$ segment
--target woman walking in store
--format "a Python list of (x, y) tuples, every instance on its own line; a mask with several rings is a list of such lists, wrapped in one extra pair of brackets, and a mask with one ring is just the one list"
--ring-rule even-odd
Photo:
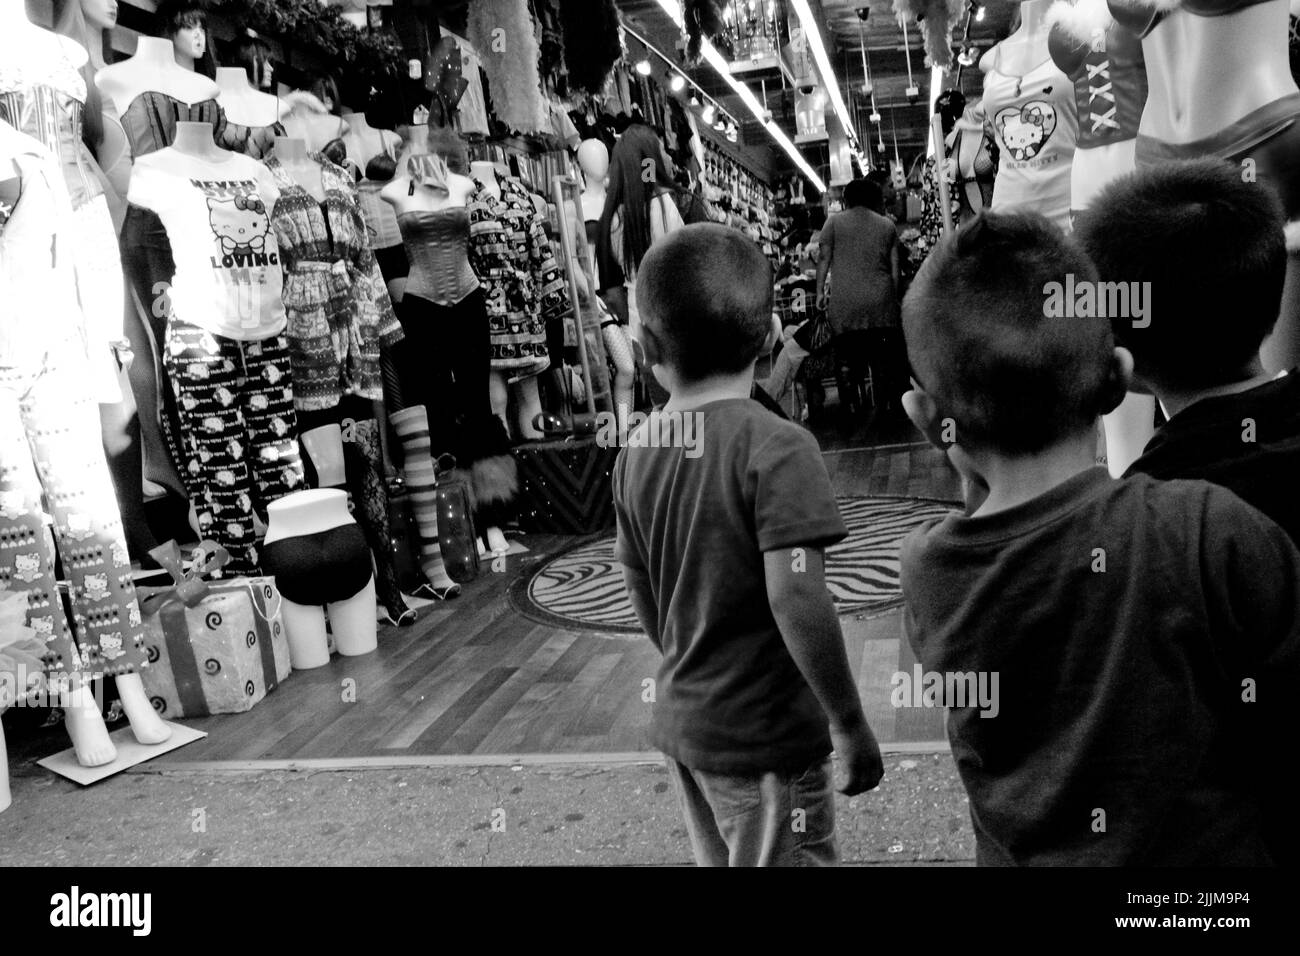
[(900, 266), (899, 240), (895, 223), (883, 214), (883, 196), (879, 184), (858, 178), (844, 188), (844, 210), (832, 216), (821, 231), (817, 283), (817, 305), (828, 313), (838, 366), (848, 372), (841, 382), (841, 402), (846, 412), (854, 402), (844, 398), (855, 390), (843, 388), (845, 384), (861, 382), (870, 367), (875, 404), (884, 414), (896, 414), (905, 384), (898, 293)]

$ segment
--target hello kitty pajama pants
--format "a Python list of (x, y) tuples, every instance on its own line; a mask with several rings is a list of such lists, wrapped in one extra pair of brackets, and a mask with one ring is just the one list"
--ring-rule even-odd
[[(88, 677), (131, 674), (147, 667), (144, 634), (114, 488), (102, 449), (99, 412), (86, 383), (48, 367), (37, 372), (0, 369), (0, 590), (27, 592), (30, 625), (45, 643), (44, 663), (52, 688), (67, 688), (67, 679), (77, 671)], [(62, 560), (62, 575), (70, 584), (72, 621), (56, 587), (55, 554)], [(53, 522), (53, 535), (46, 520), (46, 507)]]
[(182, 475), (197, 513), (201, 534), (227, 548), (232, 558), (226, 574), (254, 575), (260, 572), (253, 518), (254, 505), (264, 518), (266, 505), (303, 486), (303, 470), (297, 442), (288, 340), (283, 334), (259, 341), (236, 341), (173, 318), (168, 325), (163, 358), (176, 399), (185, 457)]

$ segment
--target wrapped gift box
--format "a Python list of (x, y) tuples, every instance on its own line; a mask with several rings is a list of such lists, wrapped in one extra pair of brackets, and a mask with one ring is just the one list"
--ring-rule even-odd
[[(289, 650), (280, 611), (280, 595), (271, 576), (210, 582), (207, 594), (196, 607), (188, 607), (179, 599), (164, 604), (159, 611), (146, 617), (146, 643), (150, 665), (140, 675), (156, 710), (168, 719), (246, 712), (282, 682), (291, 671)], [(153, 593), (170, 589), (139, 588), (142, 602)]]

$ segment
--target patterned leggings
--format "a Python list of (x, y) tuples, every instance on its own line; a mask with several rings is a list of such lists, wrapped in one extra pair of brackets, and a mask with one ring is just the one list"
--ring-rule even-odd
[[(27, 592), (30, 625), (45, 642), (44, 664), (49, 675), (113, 676), (135, 673), (147, 666), (144, 635), (114, 490), (102, 449), (98, 409), (84, 383), (47, 366), (36, 374), (0, 370), (0, 590)], [(62, 569), (71, 586), (72, 622), (68, 620), (55, 580), (56, 553), (62, 560)], [(47, 527), (42, 499), (43, 494), (53, 519), (54, 536)]]
[(174, 319), (168, 325), (164, 358), (181, 419), (185, 455), (184, 480), (197, 512), (201, 533), (227, 548), (232, 558), (228, 574), (258, 574), (258, 558), (253, 520), (254, 502), (264, 515), (265, 506), (303, 485), (303, 470), (297, 442), (288, 343), (283, 334), (261, 341), (242, 342), (214, 335), (196, 326)]

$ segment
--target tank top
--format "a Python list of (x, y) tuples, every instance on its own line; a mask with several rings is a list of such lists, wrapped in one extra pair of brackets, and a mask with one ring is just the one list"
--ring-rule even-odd
[(1000, 150), (999, 169), (993, 192), (992, 207), (996, 212), (1020, 208), (1039, 212), (1067, 231), (1070, 223), (1071, 165), (1079, 132), (1074, 85), (1046, 54), (1042, 62), (1021, 77), (1000, 71), (1000, 49), (992, 69), (986, 74), (983, 100), (987, 117)]
[(398, 215), (398, 224), (404, 239), (410, 262), (410, 270), (405, 291), (442, 306), (455, 305), (478, 287), (479, 282), (469, 263), (468, 250), (470, 227), (468, 209), (462, 206), (436, 211), (406, 211)]

